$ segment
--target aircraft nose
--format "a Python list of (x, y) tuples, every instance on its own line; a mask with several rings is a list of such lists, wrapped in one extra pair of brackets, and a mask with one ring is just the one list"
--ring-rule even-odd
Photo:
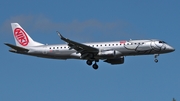
[(166, 47), (167, 51), (172, 52), (176, 50), (172, 47), (173, 46), (168, 45)]

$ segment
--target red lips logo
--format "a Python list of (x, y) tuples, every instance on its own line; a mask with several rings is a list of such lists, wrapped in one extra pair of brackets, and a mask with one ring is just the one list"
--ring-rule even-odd
[(25, 32), (20, 28), (16, 28), (14, 31), (14, 36), (15, 36), (17, 41), (23, 46), (24, 46), (28, 45), (29, 41), (27, 36)]

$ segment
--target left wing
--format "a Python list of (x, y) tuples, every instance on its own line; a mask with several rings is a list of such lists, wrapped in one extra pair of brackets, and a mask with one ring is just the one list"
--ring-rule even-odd
[(84, 44), (79, 43), (71, 40), (64, 37), (58, 32), (57, 32), (60, 37), (63, 41), (67, 42), (67, 43), (70, 48), (70, 49), (74, 49), (78, 52), (76, 53), (81, 53), (81, 57), (82, 56), (86, 57), (91, 54), (96, 55), (98, 54), (99, 50), (98, 48), (91, 47)]

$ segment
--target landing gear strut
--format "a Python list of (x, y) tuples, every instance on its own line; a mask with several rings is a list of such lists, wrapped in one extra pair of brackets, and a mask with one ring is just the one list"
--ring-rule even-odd
[(157, 64), (158, 61), (157, 56), (158, 58), (159, 54), (155, 54), (154, 56), (155, 60), (154, 60)]
[[(97, 62), (100, 60), (88, 60), (86, 61), (87, 65), (90, 65), (88, 66), (92, 65), (92, 67), (94, 68), (92, 69), (96, 69), (94, 70), (98, 69), (98, 66), (96, 62)], [(95, 62), (93, 65), (92, 64), (93, 61)]]

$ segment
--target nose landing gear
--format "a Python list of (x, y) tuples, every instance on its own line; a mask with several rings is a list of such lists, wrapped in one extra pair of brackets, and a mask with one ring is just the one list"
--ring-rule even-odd
[(159, 54), (154, 54), (155, 61), (154, 59), (155, 63), (159, 62), (158, 61), (157, 56), (158, 58)]
[(158, 61), (158, 59), (153, 60), (157, 63)]

